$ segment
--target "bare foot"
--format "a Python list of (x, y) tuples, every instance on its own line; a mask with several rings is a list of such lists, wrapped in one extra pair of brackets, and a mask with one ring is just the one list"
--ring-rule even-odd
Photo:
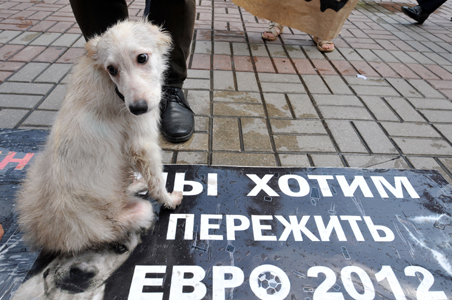
[(266, 40), (272, 41), (276, 40), (278, 36), (282, 33), (283, 29), (283, 26), (279, 24), (274, 22), (270, 22), (269, 25), (269, 30), (264, 31), (262, 34), (262, 38)]
[(319, 51), (324, 52), (330, 52), (334, 50), (335, 48), (334, 44), (332, 41), (322, 40), (321, 38), (313, 36), (312, 38), (313, 40), (316, 44)]
[(329, 50), (334, 50), (334, 44), (327, 43), (323, 43), (322, 45), (322, 41), (324, 40), (320, 39), (319, 40), (319, 44), (321, 44), (322, 49)]

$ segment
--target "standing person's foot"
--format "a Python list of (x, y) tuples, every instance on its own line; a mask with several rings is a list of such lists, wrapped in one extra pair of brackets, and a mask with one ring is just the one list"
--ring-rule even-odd
[(422, 8), (418, 5), (413, 7), (402, 6), (402, 11), (404, 14), (418, 22), (418, 24), (423, 24), (425, 20), (429, 17), (430, 14), (425, 12), (423, 12)]
[(185, 97), (181, 88), (169, 86), (163, 86), (162, 91), (162, 97), (160, 109), (161, 109), (161, 131), (164, 137), (169, 141), (174, 143), (185, 142), (193, 135), (194, 129), (194, 114), (189, 105)]
[(331, 52), (335, 50), (335, 46), (333, 42), (331, 41), (323, 40), (318, 37), (313, 36), (312, 38), (314, 42), (315, 42), (317, 47), (320, 52)]
[(275, 22), (270, 22), (269, 25), (269, 29), (263, 32), (261, 36), (263, 38), (261, 39), (272, 41), (276, 40), (278, 37), (283, 31), (284, 26), (280, 24)]

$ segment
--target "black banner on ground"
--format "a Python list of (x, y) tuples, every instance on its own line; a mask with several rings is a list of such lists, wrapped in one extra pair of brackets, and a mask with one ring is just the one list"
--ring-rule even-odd
[(97, 251), (87, 251), (75, 257), (66, 256), (52, 257), (41, 255), (30, 270), (26, 280), (15, 294), (14, 299), (274, 299), (322, 300), (327, 299), (452, 299), (452, 187), (435, 171), (407, 170), (375, 170), (344, 168), (264, 168), (185, 166), (174, 165), (164, 168), (168, 191), (183, 190), (185, 195), (181, 205), (175, 210), (167, 210), (155, 204), (156, 221), (152, 229), (141, 236), (131, 234), (128, 243)]

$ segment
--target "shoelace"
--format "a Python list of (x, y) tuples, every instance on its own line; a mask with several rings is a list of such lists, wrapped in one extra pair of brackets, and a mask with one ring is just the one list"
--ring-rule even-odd
[(178, 91), (180, 89), (173, 87), (169, 86), (163, 88), (164, 98), (168, 101), (161, 101), (161, 110), (164, 111), (166, 110), (169, 101), (170, 102), (175, 102), (180, 104), (184, 107), (192, 111), (188, 104), (184, 102)]

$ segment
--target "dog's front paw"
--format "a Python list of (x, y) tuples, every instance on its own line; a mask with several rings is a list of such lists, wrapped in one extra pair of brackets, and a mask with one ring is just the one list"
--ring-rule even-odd
[(180, 205), (181, 201), (182, 201), (183, 195), (182, 191), (174, 191), (171, 193), (169, 193), (169, 195), (171, 199), (171, 203), (168, 203), (168, 208), (175, 209), (176, 207), (176, 206)]

